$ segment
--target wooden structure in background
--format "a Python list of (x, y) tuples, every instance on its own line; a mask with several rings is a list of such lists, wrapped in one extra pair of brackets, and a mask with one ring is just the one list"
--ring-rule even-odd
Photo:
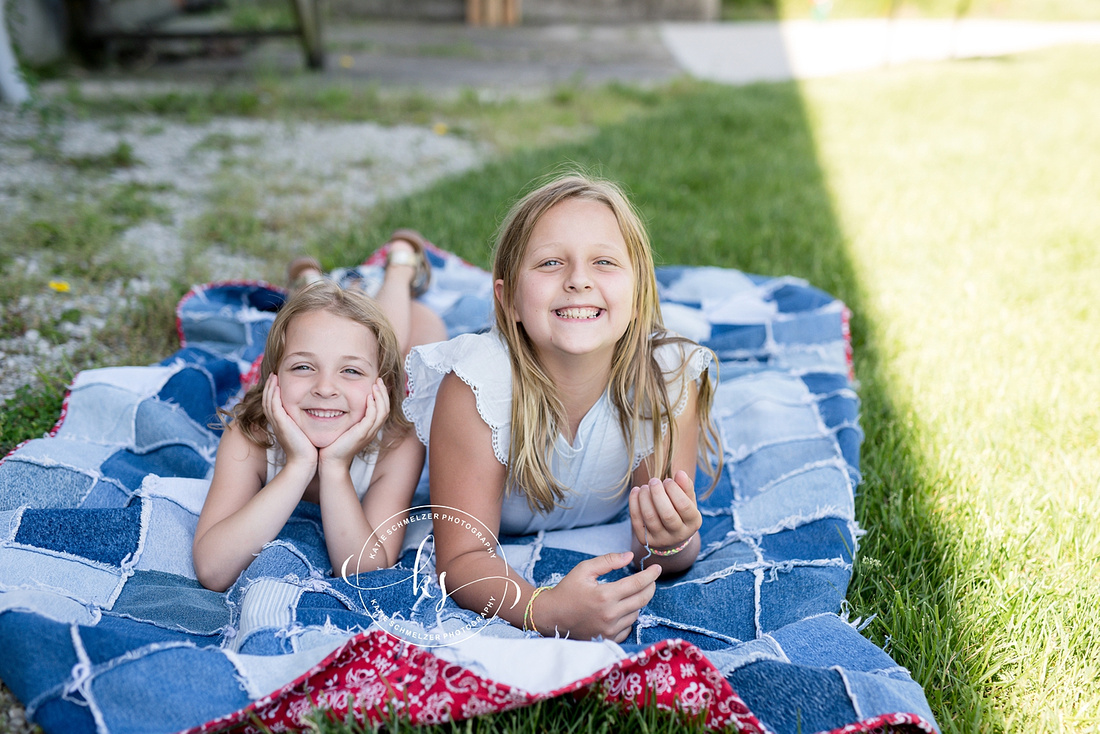
[(231, 29), (165, 30), (158, 27), (164, 22), (183, 13), (204, 11), (222, 4), (221, 0), (70, 0), (64, 0), (73, 47), (90, 61), (102, 56), (112, 43), (122, 41), (243, 39), (282, 36), (296, 37), (301, 42), (307, 66), (315, 70), (323, 68), (325, 59), (322, 36), (322, 21), (318, 0), (288, 0), (295, 22), (291, 27), (256, 30)]
[(521, 20), (521, 0), (466, 0), (466, 19), (468, 24), (482, 26), (513, 26), (519, 24)]

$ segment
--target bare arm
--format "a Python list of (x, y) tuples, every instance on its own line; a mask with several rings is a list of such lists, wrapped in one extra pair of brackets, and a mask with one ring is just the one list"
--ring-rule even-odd
[(315, 470), (305, 462), (289, 463), (265, 486), (267, 463), (265, 450), (246, 437), (237, 425), (233, 423), (225, 432), (220, 443), (210, 488), (198, 521), (193, 543), (193, 561), (197, 578), (208, 590), (223, 591), (228, 588), (264, 546), (278, 535), (300, 500)]
[[(323, 528), (329, 557), (335, 575), (340, 575), (346, 562), (349, 575), (391, 566), (397, 562), (405, 531), (400, 523), (407, 515), (423, 465), (426, 450), (411, 430), (399, 443), (383, 451), (378, 458), (368, 491), (360, 504), (347, 470), (334, 472), (328, 476), (322, 467), (320, 501)], [(398, 525), (391, 533), (388, 529), (394, 524)]]
[[(645, 567), (660, 565), (666, 572), (675, 573), (687, 570), (694, 562), (700, 549), (700, 540), (697, 533), (702, 523), (693, 483), (697, 461), (698, 444), (700, 427), (696, 417), (697, 388), (694, 382), (687, 384), (688, 398), (683, 411), (675, 418), (676, 430), (676, 444), (672, 449), (672, 477), (654, 476), (653, 455), (642, 461), (634, 474), (635, 487), (631, 491), (629, 502), (633, 533), (633, 549), (638, 562)], [(687, 540), (687, 545), (673, 555), (650, 554), (646, 544), (652, 549), (675, 549)]]
[(412, 432), (379, 456), (368, 491), (360, 502), (350, 475), (350, 468), (354, 458), (370, 444), (384, 424), (390, 410), (388, 395), (382, 380), (378, 379), (372, 387), (363, 418), (318, 453), (319, 501), (327, 551), (334, 573), (340, 574), (348, 561), (348, 571), (353, 573), (387, 567), (395, 561), (404, 533), (390, 535), (380, 547), (375, 547), (375, 530), (391, 519), (400, 520), (407, 511), (423, 464), (423, 450)]
[[(464, 525), (438, 519), (435, 523), (437, 569), (451, 596), (465, 608), (487, 616), (496, 614), (518, 628), (524, 625), (524, 615), (534, 589), (498, 555), (492, 537), (498, 533), (507, 471), (493, 453), (491, 429), (479, 418), (473, 391), (453, 374), (445, 377), (440, 387), (432, 422), (429, 465), (433, 505), (463, 510), (462, 516), (488, 534), (492, 550)], [(629, 553), (606, 555), (580, 562), (557, 586), (541, 594), (531, 609), (535, 627), (543, 634), (559, 634), (585, 640), (600, 636), (618, 641), (625, 639), (638, 613), (653, 595), (659, 566), (608, 584), (597, 583), (599, 576), (627, 565), (633, 556)]]

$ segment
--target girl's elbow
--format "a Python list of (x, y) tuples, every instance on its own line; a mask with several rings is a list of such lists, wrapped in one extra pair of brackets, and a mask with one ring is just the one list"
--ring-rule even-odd
[(202, 586), (210, 591), (224, 592), (231, 586), (236, 577), (230, 579), (222, 564), (218, 563), (216, 559), (210, 558), (198, 548), (193, 548), (193, 567), (197, 579)]
[(232, 584), (232, 580), (227, 578), (224, 574), (218, 572), (222, 569), (214, 568), (210, 568), (207, 564), (195, 559), (194, 564), (194, 569), (196, 574), (196, 578), (203, 587), (211, 591), (219, 592), (225, 592)]

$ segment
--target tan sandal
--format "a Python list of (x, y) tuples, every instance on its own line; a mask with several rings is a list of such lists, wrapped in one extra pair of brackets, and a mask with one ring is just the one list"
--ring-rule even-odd
[(414, 251), (412, 255), (404, 251), (396, 251), (388, 249), (386, 255), (386, 265), (394, 264), (411, 266), (415, 268), (414, 276), (410, 284), (410, 291), (414, 298), (420, 297), (428, 290), (431, 280), (431, 267), (427, 254), (428, 240), (416, 230), (410, 229), (398, 229), (393, 232), (388, 240), (387, 245), (396, 240), (408, 241), (412, 246)]
[(287, 268), (288, 296), (292, 296), (303, 287), (310, 284), (324, 279), (323, 272), (320, 262), (316, 258), (309, 256), (299, 256), (290, 261)]

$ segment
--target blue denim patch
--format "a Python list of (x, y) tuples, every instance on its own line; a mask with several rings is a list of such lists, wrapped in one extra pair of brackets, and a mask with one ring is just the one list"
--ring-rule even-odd
[(38, 509), (28, 509), (24, 512), (15, 541), (19, 543), (81, 556), (99, 562), (121, 566), (125, 559), (136, 556), (141, 533), (141, 508), (138, 504), (129, 508), (88, 510), (81, 513), (74, 513), (64, 510)]
[(169, 573), (139, 570), (127, 581), (111, 609), (114, 614), (153, 624), (166, 629), (201, 635), (213, 635), (230, 623), (230, 615), (225, 603), (225, 595), (205, 589), (197, 581)]
[(214, 384), (210, 375), (203, 370), (191, 368), (181, 370), (166, 382), (157, 396), (159, 400), (172, 403), (181, 407), (191, 419), (201, 426), (216, 420), (216, 409)]
[(762, 348), (767, 340), (768, 334), (766, 326), (753, 324), (745, 325), (712, 325), (711, 336), (704, 344), (720, 355), (727, 351), (754, 350)]
[(844, 334), (841, 324), (834, 314), (825, 312), (802, 314), (795, 318), (783, 319), (777, 319), (773, 325), (773, 337), (779, 344), (819, 344), (844, 340)]
[(83, 508), (89, 509), (122, 507), (128, 504), (133, 494), (114, 479), (99, 479), (88, 492), (81, 506)]
[(789, 313), (813, 311), (835, 302), (833, 297), (820, 290), (804, 284), (788, 283), (773, 290), (770, 297), (776, 304), (780, 313)]
[(734, 487), (740, 488), (736, 495), (739, 500), (747, 499), (747, 492), (755, 493), (777, 480), (795, 467), (837, 459), (837, 447), (835, 442), (825, 437), (817, 437), (787, 441), (761, 446), (743, 458), (729, 463), (726, 467)]
[(854, 425), (858, 419), (859, 405), (854, 399), (844, 395), (836, 395), (819, 400), (818, 409), (826, 425), (830, 427), (848, 424)]
[(83, 441), (94, 444), (133, 446), (133, 416), (141, 397), (121, 387), (108, 384), (91, 384), (71, 391), (69, 398), (69, 411), (57, 434), (58, 438)]
[(213, 452), (217, 444), (216, 438), (206, 425), (217, 420), (212, 404), (201, 422), (195, 422), (177, 405), (150, 397), (139, 404), (135, 413), (134, 426), (134, 444), (132, 448), (140, 454), (167, 444), (175, 444), (187, 446), (194, 450)]
[(103, 464), (102, 471), (118, 480), (123, 486), (132, 491), (136, 491), (141, 485), (146, 475), (152, 473), (160, 475), (193, 478), (204, 478), (210, 467), (210, 463), (190, 447), (182, 445), (169, 445), (140, 455), (129, 449), (123, 449), (115, 453)]
[(168, 366), (179, 362), (193, 364), (206, 370), (213, 382), (215, 392), (214, 399), (214, 404), (220, 406), (224, 405), (240, 390), (240, 372), (237, 364), (213, 352), (191, 347), (183, 347), (172, 355), (164, 359), (160, 364)]
[(765, 561), (774, 562), (796, 561), (805, 557), (805, 547), (814, 547), (820, 549), (815, 555), (819, 559), (837, 559), (845, 563), (852, 564), (856, 546), (850, 530), (850, 521), (833, 518), (825, 518), (813, 522), (809, 522), (791, 530), (762, 536), (759, 546), (762, 557)]
[(761, 632), (771, 632), (784, 626), (811, 616), (833, 612), (839, 609), (845, 597), (851, 571), (850, 566), (836, 565), (796, 565), (788, 569), (779, 567), (764, 571), (760, 590), (760, 610), (759, 623)]
[(732, 688), (761, 721), (766, 721), (771, 731), (790, 732), (813, 732), (831, 730), (838, 721), (853, 722), (858, 720), (857, 714), (848, 697), (844, 682), (839, 673), (833, 670), (807, 667), (772, 661), (761, 661), (734, 670), (728, 678)]
[(903, 679), (886, 678), (882, 675), (847, 670), (842, 673), (852, 700), (861, 717), (865, 719), (885, 714), (902, 711), (919, 715), (930, 722), (935, 720), (932, 711), (925, 701), (919, 685), (907, 677)]
[[(660, 628), (649, 628), (640, 631), (640, 642), (651, 641), (680, 635), (672, 629), (694, 629), (716, 633), (722, 639), (748, 640), (756, 636), (755, 613), (754, 574), (750, 571), (736, 571), (722, 578), (706, 583), (694, 583), (689, 580), (672, 579), (658, 582), (656, 592), (644, 611), (645, 615), (670, 620)], [(714, 640), (708, 640), (703, 649), (714, 648)]]
[(804, 665), (824, 668), (836, 665), (842, 666), (847, 669), (868, 672), (884, 670), (896, 667), (896, 663), (884, 652), (874, 645), (866, 644), (866, 640), (857, 630), (834, 614), (820, 614), (777, 629), (768, 633), (780, 646), (788, 657)]
[(0, 612), (0, 635), (5, 641), (4, 650), (0, 658), (0, 678), (25, 705), (31, 703), (44, 691), (51, 690), (68, 679), (72, 670), (80, 661), (73, 647), (70, 625), (53, 621), (34, 613), (18, 611)]
[[(109, 730), (117, 734), (138, 733), (169, 734), (233, 712), (248, 705), (250, 699), (243, 685), (234, 683), (238, 675), (234, 666), (220, 650), (204, 649), (183, 646), (149, 651), (127, 660), (126, 664), (107, 668), (93, 676), (90, 685), (91, 694)], [(151, 711), (160, 712), (156, 719), (150, 720), (147, 714)], [(211, 685), (211, 681), (221, 681), (221, 685)]]
[(95, 477), (61, 466), (46, 467), (10, 456), (3, 464), (0, 473), (0, 510), (8, 510), (27, 505), (42, 507), (78, 507), (96, 482)]

